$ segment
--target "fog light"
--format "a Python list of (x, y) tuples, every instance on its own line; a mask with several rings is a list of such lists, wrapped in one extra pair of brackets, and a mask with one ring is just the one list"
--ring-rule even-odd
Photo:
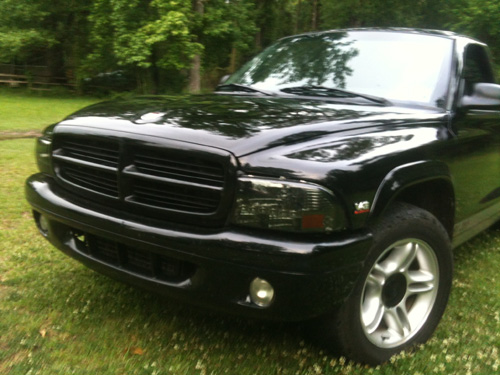
[(38, 228), (40, 232), (43, 236), (48, 236), (49, 232), (49, 223), (46, 217), (38, 212), (34, 211), (34, 217)]
[(272, 303), (274, 296), (274, 290), (270, 283), (265, 280), (259, 278), (255, 278), (250, 285), (250, 297), (252, 302), (257, 305), (263, 307), (268, 307)]
[(49, 229), (49, 225), (48, 221), (45, 216), (41, 215), (40, 220), (40, 228), (44, 233), (48, 233)]

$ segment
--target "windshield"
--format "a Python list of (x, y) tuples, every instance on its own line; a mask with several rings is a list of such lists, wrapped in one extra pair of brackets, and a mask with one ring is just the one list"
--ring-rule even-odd
[[(235, 84), (248, 86), (268, 92), (290, 92), (299, 87), (316, 87), (347, 90), (351, 92), (385, 98), (391, 100), (413, 102), (440, 107), (444, 106), (448, 87), (453, 45), (452, 40), (442, 37), (417, 33), (395, 32), (372, 32), (355, 31), (302, 35), (284, 39), (267, 48), (230, 77), (224, 84)], [(309, 95), (314, 96), (314, 90), (310, 90)]]

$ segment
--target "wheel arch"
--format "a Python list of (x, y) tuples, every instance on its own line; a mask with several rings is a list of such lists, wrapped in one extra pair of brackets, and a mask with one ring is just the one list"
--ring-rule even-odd
[(455, 215), (455, 194), (450, 172), (448, 167), (445, 163), (436, 161), (421, 161), (400, 166), (394, 169), (385, 176), (376, 193), (372, 207), (369, 220), (372, 222), (379, 220), (385, 213), (392, 203), (399, 201), (407, 203), (428, 211), (436, 217), (442, 224), (446, 230), (451, 240), (453, 236), (454, 221)]

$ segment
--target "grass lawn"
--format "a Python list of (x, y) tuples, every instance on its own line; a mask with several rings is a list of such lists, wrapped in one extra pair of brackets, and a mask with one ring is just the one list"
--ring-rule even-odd
[(32, 138), (0, 141), (0, 265), (0, 374), (42, 374), (46, 375), (63, 374), (150, 374), (229, 374), (234, 375), (273, 374), (398, 374), (477, 374), (492, 375), (500, 372), (500, 275), (500, 231), (490, 230), (458, 249), (455, 256), (456, 268), (454, 287), (449, 306), (432, 340), (415, 353), (403, 353), (388, 364), (375, 368), (346, 363), (344, 359), (325, 352), (302, 337), (296, 325), (248, 320), (205, 311), (123, 285), (91, 271), (57, 251), (36, 232), (29, 208), (23, 197), (23, 185), (25, 178), (36, 170), (32, 153), (34, 142)]
[(38, 93), (30, 93), (24, 90), (0, 88), (0, 132), (15, 132), (40, 131), (47, 126), (62, 119), (73, 112), (88, 105), (95, 103), (99, 99), (87, 97), (77, 97), (70, 93), (64, 96), (42, 96)]

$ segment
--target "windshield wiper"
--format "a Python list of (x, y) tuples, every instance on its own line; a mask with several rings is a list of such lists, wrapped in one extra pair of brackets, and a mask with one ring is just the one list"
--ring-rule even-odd
[(317, 85), (308, 85), (304, 86), (290, 87), (279, 90), (290, 94), (298, 95), (315, 96), (319, 96), (350, 99), (351, 98), (362, 98), (375, 103), (379, 104), (386, 105), (386, 106), (391, 104), (387, 99), (380, 97), (359, 93), (337, 88), (334, 88)]
[(258, 93), (263, 94), (267, 96), (274, 96), (275, 94), (262, 90), (254, 88), (255, 87), (240, 84), (230, 83), (228, 84), (222, 84), (217, 86), (215, 91), (224, 91), (224, 89), (233, 89), (233, 90), (229, 92), (241, 92), (254, 93)]

